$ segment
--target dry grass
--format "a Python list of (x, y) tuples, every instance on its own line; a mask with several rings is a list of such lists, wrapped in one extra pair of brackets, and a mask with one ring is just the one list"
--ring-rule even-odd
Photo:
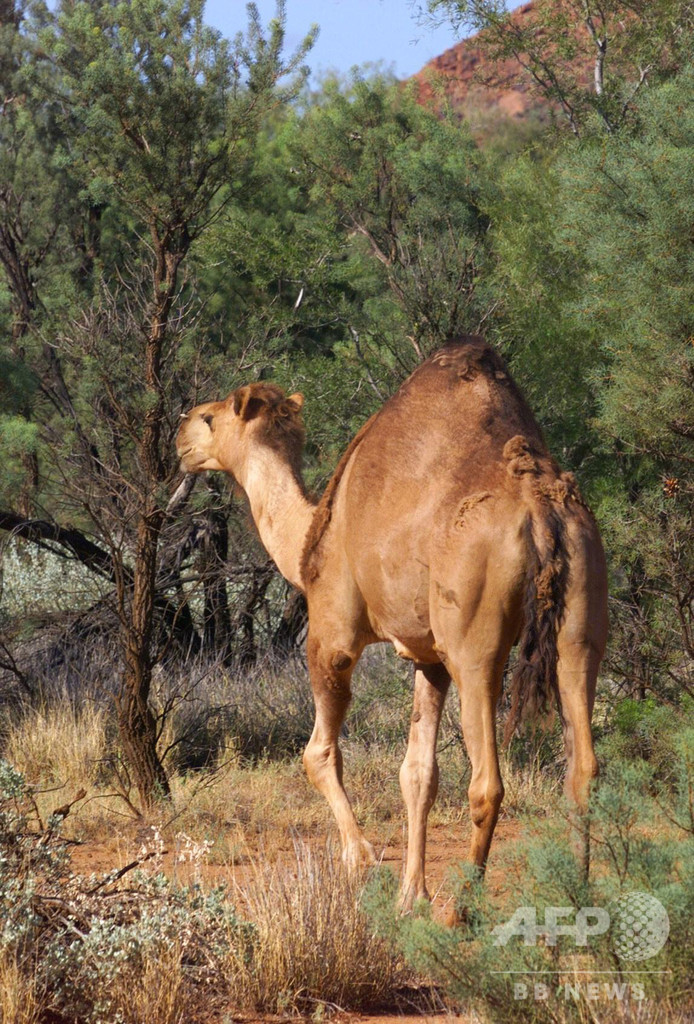
[(299, 758), (284, 762), (262, 761), (256, 764), (243, 763), (229, 764), (216, 774), (198, 773), (175, 777), (172, 781), (174, 801), (178, 811), (174, 826), (200, 838), (214, 839), (216, 843), (223, 837), (242, 848), (247, 837), (254, 841), (261, 836), (269, 839), (270, 845), (286, 844), (286, 837), (295, 831), (309, 836), (330, 829), (332, 820), (327, 804), (310, 786)]
[(156, 958), (150, 957), (145, 959), (141, 969), (137, 974), (124, 974), (118, 977), (116, 984), (110, 987), (109, 1012), (125, 1024), (188, 1024), (191, 1018), (191, 996), (183, 974), (180, 948), (174, 944), (162, 947)]
[[(334, 823), (326, 803), (308, 783), (299, 753), (275, 761), (268, 755), (255, 760), (242, 759), (231, 737), (220, 745), (220, 768), (171, 775), (176, 830), (214, 841), (213, 859), (218, 863), (232, 863), (247, 859), (247, 846), (257, 848), (259, 837), (270, 860), (287, 847), (288, 835), (315, 836), (335, 833)], [(61, 705), (44, 712), (31, 711), (7, 732), (3, 755), (19, 769), (31, 783), (49, 790), (62, 786), (68, 799), (84, 785), (90, 798), (66, 822), (66, 834), (95, 838), (116, 827), (127, 827), (128, 809), (117, 796), (119, 783), (104, 772), (109, 752), (107, 720), (103, 711), (89, 703), (79, 711)], [(345, 760), (345, 782), (359, 819), (379, 844), (388, 843), (406, 819), (399, 783), (399, 770), (405, 749), (404, 739), (389, 744), (348, 737), (341, 742)], [(469, 764), (461, 739), (453, 733), (443, 737), (439, 753), (440, 775), (439, 796), (430, 816), (431, 825), (444, 825), (466, 819)], [(518, 769), (502, 752), (502, 774), (507, 792), (502, 811), (507, 818), (537, 810), (546, 810), (562, 786), (557, 773), (547, 774), (535, 762)], [(63, 798), (52, 792), (36, 795), (41, 812), (48, 815)], [(164, 825), (171, 813), (164, 809), (160, 823)]]
[(4, 1024), (39, 1024), (45, 1007), (44, 1003), (35, 978), (31, 972), (23, 969), (18, 963), (15, 954), (6, 949), (0, 957), (0, 1021)]
[(106, 730), (107, 720), (104, 711), (92, 702), (87, 702), (77, 708), (67, 700), (44, 709), (28, 709), (19, 721), (6, 727), (2, 754), (33, 784), (56, 784), (79, 786), (95, 782), (107, 750)]
[[(174, 801), (175, 827), (198, 839), (214, 840), (213, 858), (218, 865), (248, 860), (248, 847), (257, 849), (260, 841), (270, 859), (287, 848), (287, 836), (334, 835), (334, 823), (324, 800), (310, 787), (301, 764), (299, 735), (309, 731), (312, 718), (311, 698), (304, 667), (296, 662), (281, 673), (259, 670), (231, 684), (225, 673), (213, 672), (205, 678), (199, 706), (185, 705), (185, 716), (170, 719), (162, 740), (162, 749), (173, 742), (179, 729), (193, 733), (195, 742), (212, 741), (216, 765), (190, 772), (168, 762)], [(126, 831), (132, 812), (117, 795), (123, 781), (108, 775), (113, 765), (115, 727), (104, 709), (89, 699), (77, 707), (66, 698), (44, 709), (26, 709), (22, 718), (4, 728), (2, 753), (39, 789), (65, 788), (59, 797), (53, 792), (37, 795), (38, 808), (46, 815), (84, 786), (89, 797), (66, 823), (66, 835), (97, 839), (115, 826)], [(405, 817), (398, 776), (405, 749), (411, 693), (401, 665), (392, 665), (385, 652), (374, 649), (363, 658), (346, 736), (341, 741), (345, 762), (345, 781), (358, 817), (378, 845), (390, 843), (400, 833)], [(444, 825), (466, 819), (469, 769), (458, 722), (457, 694), (452, 693), (445, 709), (439, 746), (440, 784), (438, 799), (429, 818), (432, 825)], [(507, 817), (546, 808), (559, 789), (557, 772), (545, 773), (535, 761), (520, 769), (502, 751), (502, 771), (507, 793), (502, 813)], [(205, 708), (218, 707), (232, 690), (235, 703), (232, 715), (222, 714), (213, 723), (205, 717)], [(165, 824), (171, 810), (165, 810), (158, 823)], [(246, 757), (248, 744), (255, 753)]]
[(537, 758), (526, 765), (520, 766), (514, 764), (507, 751), (503, 750), (500, 756), (500, 768), (505, 790), (504, 802), (502, 806), (504, 815), (514, 817), (531, 812), (542, 813), (555, 804), (562, 791), (564, 769), (550, 772), (542, 768)]
[(409, 979), (401, 957), (374, 930), (362, 908), (364, 879), (348, 873), (329, 845), (318, 852), (296, 841), (294, 864), (271, 867), (264, 862), (254, 861), (252, 882), (239, 890), (239, 904), (255, 928), (253, 957), (230, 965), (232, 997), (251, 1009), (273, 1013), (315, 1013), (320, 1007), (361, 1010), (395, 1004), (399, 990)]

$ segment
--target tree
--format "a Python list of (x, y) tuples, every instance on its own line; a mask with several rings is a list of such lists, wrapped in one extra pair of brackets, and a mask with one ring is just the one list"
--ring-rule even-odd
[[(75, 305), (52, 329), (51, 349), (59, 353), (68, 405), (59, 408), (59, 427), (49, 406), (33, 410), (53, 458), (47, 490), (60, 493), (59, 505), (94, 535), (109, 557), (124, 652), (124, 673), (117, 698), (122, 746), (134, 775), (143, 806), (168, 793), (168, 779), (156, 751), (158, 726), (149, 702), (153, 662), (160, 546), (170, 486), (175, 470), (173, 438), (186, 369), (183, 327), (188, 326), (194, 294), (183, 272), (192, 249), (231, 200), (247, 189), (253, 142), (268, 111), (293, 97), (302, 79), (301, 62), (313, 39), (310, 35), (288, 61), (283, 60), (284, 8), (282, 3), (266, 37), (255, 6), (249, 5), (249, 31), (232, 46), (203, 24), (203, 0), (143, 0), (119, 4), (65, 0), (39, 33), (41, 49), (58, 72), (43, 84), (44, 105), (60, 112), (59, 124), (81, 179), (80, 195), (87, 209), (99, 208), (101, 241), (90, 302)], [(295, 72), (299, 75), (283, 89), (276, 83)], [(178, 612), (170, 609), (169, 618), (178, 621)]]
[(334, 274), (352, 289), (353, 300), (348, 325), (352, 348), (364, 362), (397, 369), (386, 387), (377, 388), (383, 397), (431, 350), (450, 336), (477, 329), (484, 316), (475, 287), (484, 258), (487, 221), (480, 207), (483, 158), (464, 127), (449, 119), (441, 120), (417, 104), (412, 94), (378, 76), (370, 79), (357, 77), (346, 90), (336, 81), (327, 81), (320, 99), (305, 114), (291, 150), (295, 172), (312, 205), (322, 211), (323, 224), (342, 240), (342, 250), (333, 260)]
[(27, 336), (38, 326), (44, 314), (51, 280), (66, 282), (58, 267), (74, 263), (75, 253), (70, 234), (75, 206), (71, 193), (74, 183), (63, 157), (51, 107), (44, 102), (37, 84), (28, 71), (36, 61), (36, 23), (28, 19), (25, 2), (5, 2), (0, 14), (0, 264), (8, 293), (9, 320), (7, 341), (0, 356), (8, 372), (3, 374), (4, 390), (9, 391), (0, 430), (5, 453), (18, 457), (17, 478), (19, 483), (18, 506), (25, 515), (32, 515), (39, 485), (37, 438), (31, 415), (32, 399), (38, 387), (69, 415), (59, 357), (49, 345)]
[(590, 136), (560, 148), (543, 163), (523, 159), (506, 169), (495, 208), (490, 208), (492, 242), (498, 265), (489, 286), (501, 298), (493, 328), (550, 430), (555, 450), (563, 450), (570, 466), (578, 471), (600, 519), (613, 569), (611, 675), (637, 698), (650, 690), (669, 700), (692, 690), (694, 587), (692, 445), (694, 297), (691, 280), (692, 167), (694, 163), (694, 77), (691, 66), (639, 96), (630, 127), (607, 137)]
[(591, 377), (598, 404), (596, 423), (605, 448), (613, 453), (616, 471), (601, 502), (609, 539), (625, 576), (623, 585), (616, 589), (616, 623), (627, 658), (620, 670), (631, 688), (642, 697), (648, 688), (665, 695), (694, 690), (694, 547), (692, 543), (694, 520), (694, 361), (691, 354), (694, 331), (694, 291), (691, 273), (692, 250), (694, 133), (694, 68), (690, 65), (681, 74), (644, 94), (638, 108), (639, 134), (623, 134), (604, 149), (593, 145), (575, 158), (565, 172), (571, 175), (574, 198), (567, 227), (580, 246), (590, 270), (581, 307), (601, 335), (603, 367)]

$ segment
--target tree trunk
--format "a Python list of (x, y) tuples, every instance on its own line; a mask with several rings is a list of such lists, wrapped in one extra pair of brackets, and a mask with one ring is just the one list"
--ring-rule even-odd
[(164, 513), (159, 509), (153, 508), (142, 513), (139, 521), (131, 607), (123, 622), (125, 657), (125, 667), (121, 690), (118, 700), (119, 731), (124, 754), (132, 771), (143, 809), (151, 810), (157, 800), (170, 797), (170, 787), (166, 773), (157, 753), (157, 723), (149, 705), (152, 670), (152, 641), (154, 618), (154, 603), (158, 540)]
[(119, 724), (124, 753), (132, 770), (143, 808), (151, 809), (158, 799), (170, 797), (169, 781), (156, 751), (157, 724), (149, 704), (153, 661), (152, 648), (159, 539), (165, 513), (157, 499), (157, 490), (165, 475), (161, 449), (161, 434), (164, 415), (164, 399), (161, 383), (162, 352), (171, 308), (176, 291), (178, 267), (183, 254), (170, 254), (152, 225), (155, 259), (153, 274), (153, 298), (148, 336), (145, 343), (144, 383), (148, 402), (138, 447), (140, 470), (143, 476), (140, 513), (138, 519), (135, 563), (133, 577), (132, 603), (128, 609), (126, 600), (122, 603), (125, 656), (125, 668), (119, 703)]
[(271, 651), (274, 656), (283, 659), (298, 647), (302, 635), (306, 628), (308, 621), (308, 613), (306, 600), (303, 594), (293, 587), (287, 597), (280, 622), (272, 638)]
[(232, 637), (227, 592), (227, 581), (225, 569), (228, 553), (228, 527), (227, 518), (220, 504), (219, 485), (212, 479), (207, 485), (212, 497), (206, 513), (202, 548), (202, 569), (204, 596), (203, 648), (208, 653), (221, 658), (226, 664), (232, 659)]
[(240, 636), (235, 653), (236, 659), (243, 668), (255, 664), (257, 657), (257, 648), (255, 636), (255, 613), (264, 596), (273, 576), (273, 569), (269, 564), (253, 570), (249, 589), (243, 604), (238, 614), (236, 624), (236, 631)]

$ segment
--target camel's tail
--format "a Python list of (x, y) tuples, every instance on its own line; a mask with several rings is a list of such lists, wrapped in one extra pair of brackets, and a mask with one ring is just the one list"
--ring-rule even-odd
[(561, 715), (557, 674), (558, 653), (557, 635), (564, 611), (564, 602), (569, 572), (569, 558), (566, 543), (566, 525), (562, 508), (550, 500), (540, 501), (527, 523), (529, 560), (523, 603), (523, 627), (519, 642), (518, 659), (511, 680), (511, 707), (505, 728), (504, 741), (508, 742), (525, 713), (536, 714), (546, 713), (551, 695), (555, 697)]

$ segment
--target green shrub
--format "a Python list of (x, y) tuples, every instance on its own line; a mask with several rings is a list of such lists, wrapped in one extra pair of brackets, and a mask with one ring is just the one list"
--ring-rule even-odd
[[(684, 1021), (692, 1010), (691, 978), (694, 967), (694, 843), (690, 819), (684, 810), (694, 788), (692, 729), (681, 729), (669, 738), (673, 751), (672, 782), (661, 782), (655, 790), (652, 769), (648, 765), (622, 761), (609, 763), (593, 799), (590, 816), (591, 868), (588, 881), (581, 870), (572, 841), (571, 813), (559, 803), (552, 818), (529, 822), (523, 839), (501, 851), (506, 896), (495, 899), (469, 868), (463, 869), (457, 886), (460, 926), (444, 929), (427, 913), (399, 919), (393, 915), (389, 889), (376, 879), (369, 894), (369, 906), (378, 927), (398, 943), (409, 963), (441, 985), (452, 1005), (476, 1013), (485, 1021), (567, 1022), (572, 1021)], [(577, 944), (575, 933), (552, 935), (552, 908), (562, 908), (556, 919), (560, 925), (575, 924), (583, 915), (587, 925), (586, 944)], [(534, 921), (540, 930), (525, 937), (505, 934), (498, 927), (515, 921), (515, 931)], [(644, 918), (657, 905), (648, 901), (654, 898), (666, 910), (670, 936), (662, 945), (664, 918), (660, 911)], [(580, 908), (598, 908), (601, 919)], [(654, 955), (639, 957), (635, 954), (651, 948)]]
[(656, 777), (665, 781), (673, 778), (672, 771), (677, 760), (676, 747), (683, 723), (694, 709), (691, 700), (685, 698), (680, 708), (662, 704), (652, 696), (644, 700), (624, 699), (617, 704), (610, 717), (610, 730), (601, 739), (598, 746), (598, 753), (601, 763), (612, 764), (622, 761), (641, 763), (647, 763)]
[[(199, 883), (181, 887), (162, 872), (164, 841), (156, 826), (152, 826), (153, 841), (131, 863), (106, 875), (78, 876), (70, 871), (69, 842), (61, 837), (61, 825), (73, 805), (64, 805), (44, 824), (37, 808), (36, 793), (7, 761), (0, 761), (0, 1020), (20, 1024), (38, 1024), (43, 1013), (85, 1024), (193, 1024), (230, 1010), (274, 1012), (322, 1012), (334, 1004), (357, 1010), (392, 1002), (408, 976), (401, 957), (374, 930), (361, 906), (362, 884), (330, 850), (318, 854), (297, 842), (295, 863), (287, 868), (257, 864), (254, 882), (245, 888), (242, 899), (252, 921), (241, 918), (223, 886), (206, 891)], [(208, 849), (185, 836), (191, 862)], [(16, 1015), (22, 1002), (28, 1012)]]

